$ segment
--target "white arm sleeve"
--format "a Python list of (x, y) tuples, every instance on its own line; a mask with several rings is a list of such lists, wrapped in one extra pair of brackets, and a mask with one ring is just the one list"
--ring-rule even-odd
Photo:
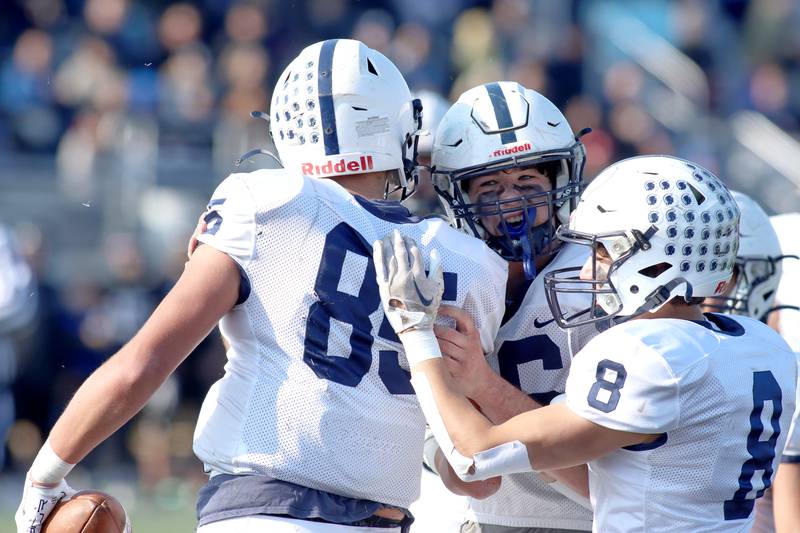
[(478, 481), (505, 474), (531, 471), (532, 469), (525, 445), (519, 441), (508, 442), (485, 451), (479, 452), (470, 457), (462, 455), (454, 445), (439, 411), (431, 386), (424, 373), (414, 373), (411, 379), (418, 401), (431, 430), (445, 457), (459, 478), (464, 481)]

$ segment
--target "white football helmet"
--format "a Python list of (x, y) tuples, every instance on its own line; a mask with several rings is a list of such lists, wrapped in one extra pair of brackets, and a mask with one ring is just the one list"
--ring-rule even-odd
[[(568, 224), (560, 227), (556, 234), (561, 240), (592, 247), (593, 268), (592, 279), (580, 279), (580, 267), (555, 270), (544, 277), (548, 302), (559, 325), (569, 327), (595, 322), (620, 322), (647, 312), (654, 312), (671, 299), (682, 296), (686, 301), (724, 293), (733, 271), (738, 247), (739, 208), (730, 193), (718, 178), (697, 164), (670, 156), (640, 156), (615, 163), (599, 174), (585, 190)], [(559, 294), (576, 293), (592, 293), (593, 301), (591, 308), (566, 317), (559, 304)], [(600, 244), (612, 261), (606, 276), (599, 277), (595, 262)]]
[(424, 154), (429, 155), (432, 153), (434, 135), (439, 124), (450, 106), (450, 102), (438, 93), (430, 90), (422, 90), (413, 93), (413, 97), (419, 99), (422, 105), (423, 112), (422, 123), (422, 130), (427, 134), (419, 136), (418, 151), (420, 155)]
[[(534, 257), (550, 248), (557, 225), (567, 221), (580, 193), (585, 155), (583, 144), (575, 135), (563, 114), (544, 96), (515, 82), (502, 81), (482, 85), (466, 91), (446, 113), (436, 132), (432, 160), (432, 178), (447, 215), (453, 226), (481, 238), (506, 260), (524, 262), (526, 275), (531, 279), (535, 274)], [(522, 168), (547, 163), (554, 164), (552, 191), (523, 195), (506, 200), (480, 201), (470, 199), (465, 186), (471, 178), (513, 168)], [(507, 223), (501, 215), (500, 237), (492, 236), (482, 224), (481, 217), (520, 211), (520, 200), (524, 201), (523, 220), (516, 224)], [(548, 209), (547, 222), (537, 227), (532, 226), (538, 208)]]
[(311, 177), (325, 177), (377, 171), (397, 171), (397, 188), (405, 189), (415, 176), (417, 139), (421, 124), (421, 104), (412, 98), (405, 80), (394, 64), (382, 54), (355, 40), (333, 39), (309, 45), (283, 71), (274, 90), (270, 111), (270, 132), (284, 167)]
[(782, 276), (777, 291), (776, 301), (778, 305), (767, 312), (780, 311), (778, 324), (781, 334), (794, 351), (800, 352), (800, 261), (796, 259), (800, 256), (800, 213), (795, 212), (778, 215), (771, 217), (770, 221), (777, 234), (781, 247), (782, 257), (794, 259), (784, 262)]
[(785, 257), (781, 252), (780, 242), (767, 214), (752, 198), (738, 191), (730, 191), (740, 210), (739, 247), (734, 270), (736, 277), (734, 285), (727, 296), (715, 296), (707, 298), (704, 305), (714, 311), (744, 315), (760, 320), (765, 320), (767, 312), (772, 308), (781, 278), (782, 268), (781, 262)]

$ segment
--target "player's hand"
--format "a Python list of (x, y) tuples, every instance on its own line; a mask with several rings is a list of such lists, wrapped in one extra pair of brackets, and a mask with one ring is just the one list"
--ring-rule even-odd
[(462, 481), (463, 484), (462, 489), (466, 495), (479, 500), (485, 499), (495, 494), (500, 489), (503, 477), (499, 476), (494, 477), (479, 481), (467, 482)]
[(444, 326), (435, 326), (434, 330), (447, 368), (452, 378), (452, 383), (463, 396), (477, 400), (476, 396), (488, 379), (495, 375), (488, 363), (483, 352), (479, 333), (470, 315), (458, 307), (444, 305), (439, 308), (439, 315), (454, 318), (456, 325), (455, 329)]
[(196, 227), (189, 241), (187, 248), (187, 256), (190, 260), (194, 251), (197, 247), (199, 243), (198, 238), (201, 234), (205, 232), (207, 228), (207, 223), (205, 220), (206, 212), (203, 212), (200, 216), (197, 223)]
[(15, 514), (17, 533), (39, 533), (44, 522), (57, 503), (63, 499), (68, 499), (77, 491), (73, 489), (62, 479), (60, 483), (53, 485), (41, 484), (31, 480), (29, 474), (26, 479), (21, 502)]
[(441, 262), (437, 250), (432, 250), (431, 255), (430, 275), (426, 274), (422, 257), (414, 240), (403, 236), (395, 229), (391, 234), (373, 243), (373, 256), (379, 289), (385, 313), (394, 330), (398, 335), (413, 330), (432, 330), (443, 292), (443, 279)]
[(440, 449), (437, 448), (434, 460), (437, 471), (446, 487), (452, 492), (459, 495), (469, 496), (476, 499), (484, 499), (496, 493), (499, 489), (502, 483), (502, 477), (498, 476), (478, 481), (467, 482), (460, 479), (455, 473), (447, 461)]

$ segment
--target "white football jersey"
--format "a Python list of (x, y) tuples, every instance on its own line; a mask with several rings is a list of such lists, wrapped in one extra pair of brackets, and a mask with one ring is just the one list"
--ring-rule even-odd
[[(772, 490), (767, 490), (762, 498), (759, 499), (756, 504), (756, 516), (753, 528), (751, 533), (775, 533), (775, 525), (772, 492)], [(781, 459), (781, 463), (796, 463), (800, 462), (800, 423), (798, 420), (800, 417), (800, 411), (797, 407), (800, 403), (800, 388), (798, 388), (796, 395), (796, 407), (789, 431), (783, 455)], [(798, 365), (800, 366), (800, 352), (796, 353)]]
[(465, 308), (477, 323), (485, 349), (490, 348), (502, 318), (507, 266), (483, 242), (460, 233), (438, 219), (422, 220), (410, 218), (406, 210), (394, 202), (368, 201), (352, 195), (333, 181), (294, 176), (281, 169), (232, 175), (219, 186), (209, 203), (208, 228), (199, 240), (228, 254), (237, 262), (250, 286), (250, 296), (221, 319), (220, 330), (230, 344), (224, 377), (212, 386), (201, 409), (194, 439), (194, 451), (212, 473), (261, 474), (347, 497), (367, 499), (407, 508), (418, 496), (425, 421), (414, 394), (402, 347), (383, 313), (372, 258), (372, 242), (397, 229), (418, 241), (424, 256), (437, 247), (442, 257), (445, 284), (443, 300)]
[(589, 463), (591, 498), (595, 513), (595, 530), (605, 532), (688, 532), (749, 531), (753, 522), (755, 501), (769, 487), (784, 446), (795, 405), (796, 364), (794, 355), (779, 335), (760, 322), (749, 318), (708, 314), (708, 322), (668, 319), (639, 319), (615, 326), (594, 338), (574, 359), (567, 383), (567, 406), (581, 417), (614, 430), (661, 435), (652, 443), (622, 448)]
[[(564, 331), (556, 325), (545, 297), (544, 274), (555, 269), (582, 266), (590, 253), (587, 247), (563, 243), (558, 253), (530, 284), (519, 308), (500, 328), (492, 353), (486, 357), (491, 367), (506, 380), (542, 404), (548, 404), (553, 397), (564, 392), (572, 356), (598, 332), (593, 325)], [(469, 498), (468, 519), (484, 524), (495, 524), (513, 527), (527, 527), (584, 530), (591, 530), (593, 513), (549, 487), (537, 474), (532, 472), (506, 475), (497, 493), (483, 500)], [(590, 307), (591, 297), (586, 294), (571, 294), (561, 298), (564, 308), (576, 312)]]

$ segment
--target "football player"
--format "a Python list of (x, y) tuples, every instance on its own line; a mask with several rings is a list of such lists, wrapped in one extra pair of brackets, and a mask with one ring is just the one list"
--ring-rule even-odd
[(284, 70), (274, 90), (270, 112), (270, 130), (285, 168), (230, 175), (213, 193), (205, 219), (207, 226), (180, 279), (139, 333), (82, 385), (54, 427), (30, 469), (16, 519), (19, 532), (36, 533), (58, 499), (72, 492), (64, 479), (75, 463), (135, 414), (170, 373), (217, 324), (230, 345), (224, 376), (212, 386), (202, 406), (194, 437), (194, 449), (211, 478), (200, 491), (198, 506), (199, 532), (259, 531), (398, 531), (411, 520), (407, 508), (418, 496), (425, 421), (415, 398), (403, 350), (382, 311), (369, 243), (397, 227), (422, 242), (423, 250), (440, 249), (444, 265), (444, 298), (466, 308), (477, 324), (485, 350), (490, 349), (502, 316), (506, 265), (484, 243), (454, 230), (442, 220), (416, 220), (398, 203), (381, 200), (388, 191), (405, 188), (413, 179), (420, 111), (397, 68), (385, 56), (355, 40), (329, 40), (309, 46)]
[[(557, 268), (582, 266), (588, 253), (582, 246), (562, 245), (554, 238), (556, 228), (568, 219), (582, 188), (584, 149), (561, 112), (544, 96), (515, 82), (503, 81), (482, 85), (466, 91), (446, 113), (436, 133), (433, 154), (433, 178), (452, 225), (483, 240), (510, 264), (506, 295), (506, 316), (490, 353), (486, 356), (476, 341), (477, 332), (468, 316), (452, 306), (441, 311), (456, 319), (456, 329), (441, 326), (436, 329), (444, 359), (459, 391), (479, 405), (483, 413), (494, 423), (501, 423), (516, 415), (548, 403), (564, 389), (573, 353), (598, 331), (592, 326), (570, 335), (555, 324), (544, 294), (543, 274)], [(465, 483), (455, 475), (430, 434), (426, 440), (426, 464), (439, 471), (444, 483), (454, 492), (470, 496), (466, 522), (461, 526), (461, 532), (526, 532), (591, 530), (591, 511), (561, 494), (534, 472), (505, 476), (496, 494), (486, 495), (493, 488), (482, 482)], [(569, 300), (575, 312), (590, 305), (590, 297), (578, 294)]]
[(768, 216), (755, 200), (741, 192), (731, 191), (732, 196), (736, 202), (741, 214), (739, 234), (739, 246), (733, 270), (733, 276), (724, 293), (706, 298), (704, 302), (704, 309), (708, 311), (744, 315), (766, 323), (768, 315), (772, 308), (781, 278), (783, 260), (791, 257), (782, 254), (780, 242)]
[[(800, 420), (800, 411), (796, 410), (780, 465), (777, 470), (773, 485), (757, 503), (755, 524), (752, 531), (756, 533), (790, 533), (800, 531)], [(773, 230), (767, 230), (762, 233), (775, 233), (780, 245), (780, 250), (785, 258), (794, 258), (783, 263), (783, 272), (775, 294), (777, 304), (768, 315), (768, 323), (785, 338), (800, 360), (800, 321), (800, 292), (797, 287), (800, 280), (800, 263), (796, 260), (800, 250), (797, 240), (797, 232), (800, 225), (800, 213), (789, 213), (774, 216), (769, 219)]]
[[(386, 315), (405, 346), (417, 398), (448, 461), (461, 479), (470, 480), (533, 469), (549, 471), (589, 462), (589, 485), (572, 485), (585, 494), (590, 490), (596, 531), (746, 531), (752, 526), (754, 502), (769, 487), (783, 448), (795, 403), (796, 364), (794, 353), (779, 335), (759, 321), (746, 317), (700, 312), (701, 299), (723, 292), (731, 277), (738, 244), (739, 209), (722, 182), (699, 165), (668, 156), (642, 156), (611, 165), (588, 186), (569, 222), (556, 231), (561, 240), (589, 247), (590, 255), (582, 269), (559, 269), (545, 275), (545, 285), (555, 320), (564, 328), (593, 323), (608, 328), (591, 340), (572, 360), (564, 401), (524, 413), (502, 424), (493, 424), (449, 385), (433, 326), (441, 292), (441, 265), (433, 253), (428, 274), (414, 242), (396, 232), (373, 244), (379, 284)], [(593, 302), (582, 315), (565, 313), (559, 302), (574, 292), (590, 294)]]

